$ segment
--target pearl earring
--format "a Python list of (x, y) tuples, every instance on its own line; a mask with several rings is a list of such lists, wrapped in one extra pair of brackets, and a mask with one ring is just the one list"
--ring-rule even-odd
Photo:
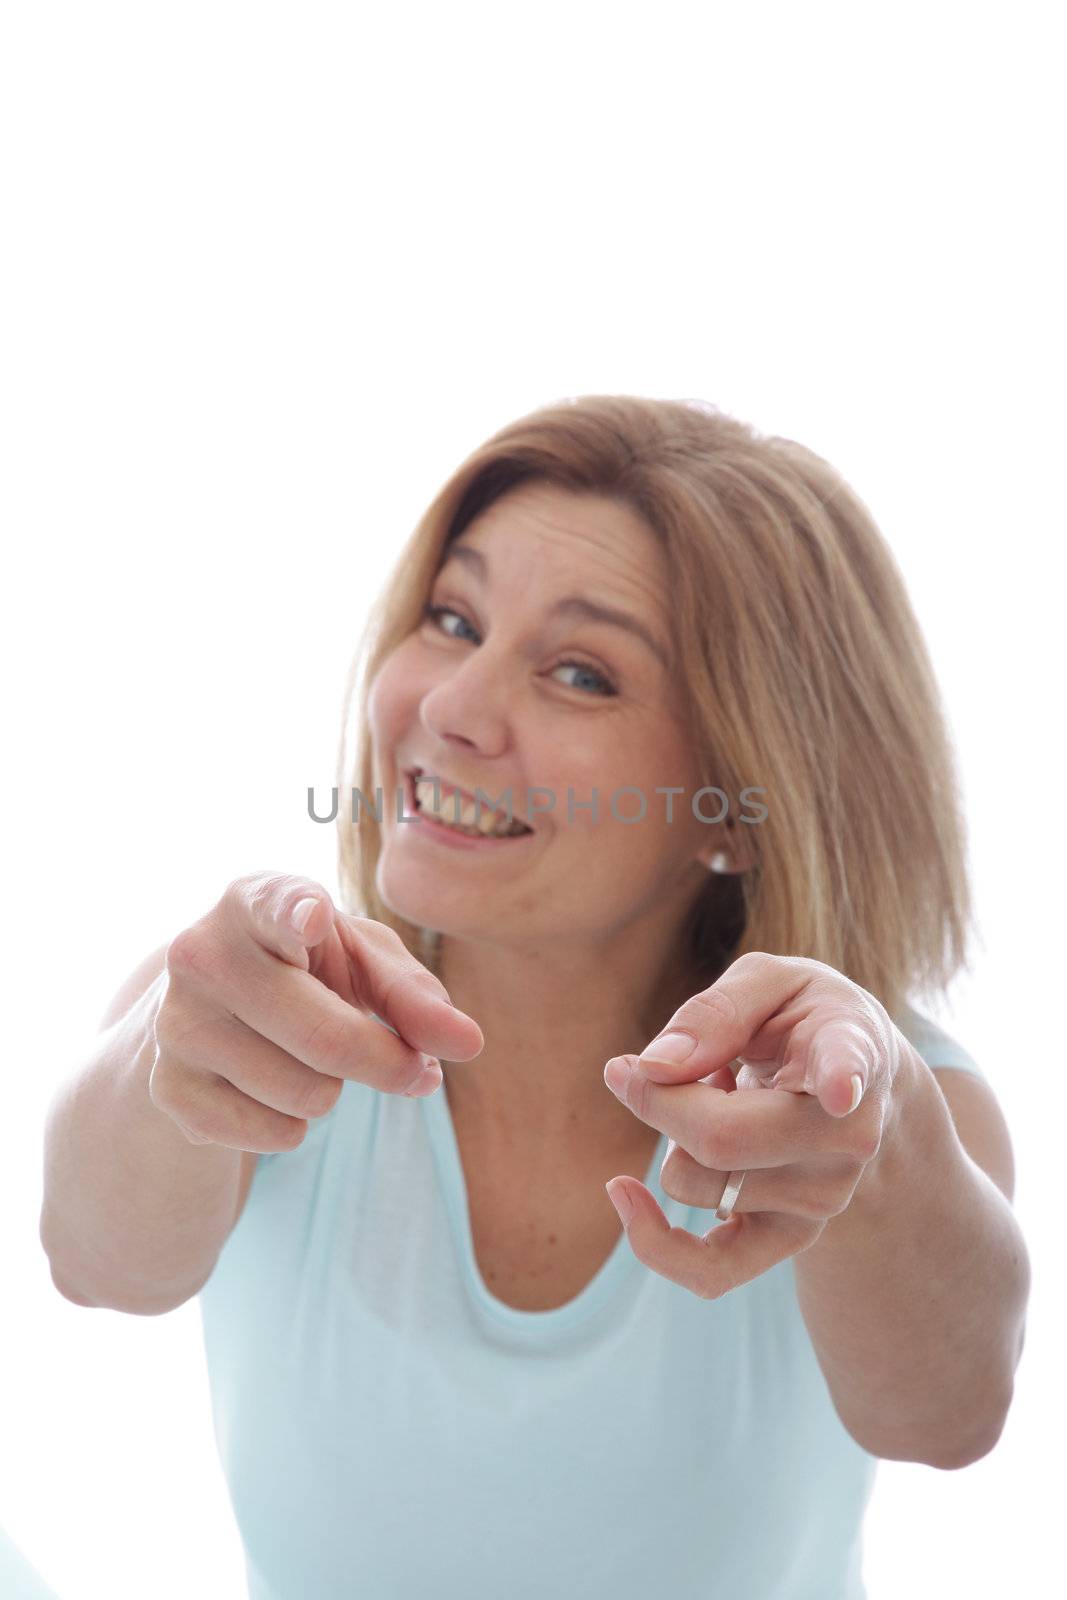
[(729, 857), (725, 852), (721, 851), (715, 853), (707, 864), (709, 870), (718, 873), (725, 873), (729, 867)]

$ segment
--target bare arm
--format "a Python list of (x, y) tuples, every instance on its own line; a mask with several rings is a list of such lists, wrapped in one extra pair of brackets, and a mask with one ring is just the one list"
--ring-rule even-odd
[(39, 1232), (57, 1289), (75, 1303), (147, 1315), (169, 1311), (195, 1294), (209, 1276), (235, 1218), (242, 1162), (253, 1168), (257, 1155), (213, 1144), (192, 1144), (177, 1123), (154, 1105), (147, 1086), (155, 1057), (152, 1019), (166, 980), (164, 945), (136, 970), (111, 1003), (88, 1059), (58, 1090), (49, 1107), (45, 1133), (44, 1190)]
[(484, 1044), (478, 1025), (452, 1006), (441, 982), (410, 954), (392, 928), (336, 911), (322, 886), (306, 878), (267, 873), (235, 880), (210, 912), (142, 963), (115, 997), (86, 1061), (63, 1083), (50, 1104), (46, 1121), (41, 1238), (57, 1289), (74, 1303), (154, 1316), (190, 1299), (207, 1282), (246, 1196), (259, 1153), (294, 1150), (307, 1133), (309, 1118), (326, 1115), (334, 1106), (348, 1077), (387, 1093), (422, 1094), (441, 1086), (440, 1052), (448, 1059), (470, 1059)]

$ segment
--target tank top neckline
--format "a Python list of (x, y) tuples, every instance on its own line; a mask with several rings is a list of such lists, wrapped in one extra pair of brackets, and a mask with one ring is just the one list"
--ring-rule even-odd
[[(493, 1294), (485, 1283), (475, 1255), (468, 1197), (455, 1129), (443, 1084), (432, 1094), (421, 1099), (422, 1112), (435, 1159), (466, 1288), (480, 1312), (491, 1321), (509, 1330), (534, 1337), (571, 1329), (605, 1306), (636, 1268), (648, 1271), (637, 1259), (624, 1232), (620, 1234), (612, 1250), (585, 1287), (574, 1298), (555, 1308), (530, 1311), (510, 1306)], [(660, 1188), (657, 1175), (666, 1155), (667, 1135), (661, 1134), (643, 1181), (669, 1216), (676, 1205)]]

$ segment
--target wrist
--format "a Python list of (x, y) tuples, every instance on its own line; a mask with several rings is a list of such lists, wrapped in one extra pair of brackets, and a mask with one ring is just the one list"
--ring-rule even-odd
[(882, 1212), (887, 1205), (897, 1205), (907, 1189), (910, 1203), (920, 1203), (924, 1186), (941, 1182), (945, 1159), (958, 1152), (958, 1141), (950, 1112), (931, 1070), (910, 1042), (898, 1034), (898, 1057), (889, 1092), (888, 1110), (878, 1151), (867, 1164), (844, 1215), (871, 1216)]

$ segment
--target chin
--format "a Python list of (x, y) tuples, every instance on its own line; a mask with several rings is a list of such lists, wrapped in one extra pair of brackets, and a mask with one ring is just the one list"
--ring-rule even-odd
[(464, 920), (459, 906), (450, 909), (448, 892), (428, 881), (425, 869), (409, 871), (389, 863), (386, 850), (379, 859), (376, 877), (376, 889), (381, 900), (394, 914), (417, 926), (435, 932), (452, 932), (453, 918), (458, 924)]

